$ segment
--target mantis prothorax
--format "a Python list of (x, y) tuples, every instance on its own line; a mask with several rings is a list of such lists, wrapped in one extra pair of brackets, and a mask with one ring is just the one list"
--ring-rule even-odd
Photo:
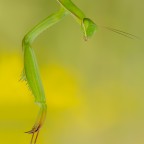
[[(40, 110), (36, 121), (34, 125), (30, 131), (26, 132), (27, 133), (32, 134), (32, 136), (30, 144), (34, 143), (35, 144), (36, 143), (39, 132), (45, 120), (47, 108), (46, 100), (44, 91), (38, 68), (37, 62), (34, 51), (31, 46), (36, 37), (45, 30), (52, 26), (64, 18), (66, 15), (71, 14), (76, 20), (80, 25), (82, 29), (84, 35), (84, 39), (86, 40), (94, 34), (97, 29), (96, 25), (93, 21), (86, 17), (84, 13), (70, 0), (57, 0), (61, 7), (60, 10), (53, 14), (49, 16), (37, 25), (31, 30), (26, 34), (22, 42), (22, 45), (24, 53), (24, 65), (23, 76), (22, 78), (27, 81), (27, 83), (35, 99), (35, 102), (40, 106)], [(129, 37), (134, 36), (125, 32), (110, 28), (106, 28), (108, 29), (115, 32)], [(35, 139), (34, 136), (35, 132), (36, 134)]]

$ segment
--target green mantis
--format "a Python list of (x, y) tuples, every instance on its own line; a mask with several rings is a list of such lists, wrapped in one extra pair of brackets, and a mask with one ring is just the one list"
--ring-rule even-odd
[[(23, 39), (22, 44), (23, 49), (24, 53), (24, 64), (23, 77), (22, 77), (27, 83), (35, 99), (35, 102), (39, 105), (40, 109), (37, 119), (34, 125), (30, 131), (26, 132), (27, 133), (32, 134), (32, 136), (30, 144), (34, 143), (35, 144), (37, 140), (39, 132), (45, 120), (47, 109), (47, 107), (45, 95), (38, 67), (37, 62), (34, 51), (32, 48), (32, 44), (33, 42), (36, 38), (38, 36), (45, 30), (62, 20), (65, 16), (69, 15), (69, 14), (73, 16), (81, 27), (84, 37), (85, 41), (86, 40), (94, 34), (97, 30), (97, 26), (91, 19), (87, 18), (83, 12), (70, 0), (57, 0), (57, 1), (60, 5), (60, 10), (49, 16), (37, 25), (31, 30), (27, 33)], [(135, 37), (135, 36), (125, 32), (115, 29), (107, 27), (104, 27), (107, 29), (120, 34), (128, 37), (131, 38)]]
[(29, 131), (25, 133), (32, 134), (32, 136), (30, 144), (34, 143), (35, 144), (37, 140), (39, 132), (45, 120), (47, 108), (46, 100), (44, 91), (38, 67), (37, 62), (34, 51), (32, 48), (32, 43), (38, 35), (42, 33), (42, 32), (55, 24), (64, 18), (66, 15), (71, 14), (76, 20), (80, 25), (82, 29), (84, 36), (85, 40), (86, 40), (93, 35), (97, 28), (93, 21), (88, 18), (86, 18), (83, 12), (70, 0), (57, 0), (57, 1), (60, 5), (60, 10), (53, 14), (52, 14), (45, 19), (37, 25), (31, 30), (27, 33), (23, 39), (22, 44), (24, 55), (24, 64), (23, 77), (22, 77), (27, 83), (35, 99), (35, 102), (39, 105), (40, 109), (37, 119), (34, 125), (30, 131)]

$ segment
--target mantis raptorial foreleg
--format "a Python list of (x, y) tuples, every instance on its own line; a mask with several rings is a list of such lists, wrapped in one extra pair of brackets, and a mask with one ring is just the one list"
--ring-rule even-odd
[(42, 32), (46, 29), (53, 25), (62, 19), (67, 13), (62, 7), (62, 9), (46, 18), (46, 19), (36, 26), (24, 37), (23, 42), (24, 60), (24, 73), (23, 73), (26, 80), (31, 91), (35, 98), (35, 102), (40, 105), (40, 109), (38, 117), (32, 129), (26, 133), (32, 134), (31, 144), (33, 143), (34, 134), (37, 132), (37, 134), (34, 143), (36, 143), (37, 137), (40, 129), (45, 119), (47, 107), (46, 102), (45, 95), (40, 77), (39, 71), (35, 55), (33, 50), (31, 47), (31, 45), (34, 39)]
[[(37, 25), (30, 31), (28, 32), (24, 38), (22, 43), (24, 54), (24, 64), (23, 79), (25, 79), (35, 99), (35, 102), (40, 106), (40, 110), (36, 121), (34, 125), (30, 131), (26, 132), (27, 133), (32, 134), (31, 142), (29, 143), (36, 143), (39, 132), (44, 122), (46, 115), (47, 108), (45, 95), (43, 87), (40, 76), (38, 67), (37, 62), (34, 51), (31, 46), (36, 37), (45, 30), (58, 22), (64, 17), (68, 14), (72, 14), (77, 20), (80, 25), (81, 25), (85, 38), (86, 39), (94, 34), (95, 30), (96, 30), (96, 26), (90, 19), (86, 18), (85, 17), (85, 16), (81, 10), (69, 0), (57, 0), (61, 5), (61, 9), (57, 12), (49, 16), (44, 20)], [(34, 139), (34, 135), (36, 132), (36, 136)]]

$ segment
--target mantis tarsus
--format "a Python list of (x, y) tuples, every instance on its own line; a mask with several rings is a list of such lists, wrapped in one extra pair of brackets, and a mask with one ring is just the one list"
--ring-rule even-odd
[[(52, 26), (64, 18), (66, 15), (71, 14), (76, 20), (80, 25), (82, 29), (84, 35), (84, 39), (86, 40), (94, 34), (97, 29), (97, 25), (91, 20), (88, 18), (86, 18), (85, 14), (70, 0), (57, 0), (57, 1), (60, 5), (60, 10), (53, 14), (52, 14), (42, 21), (26, 34), (22, 42), (22, 45), (24, 53), (24, 62), (23, 79), (26, 80), (29, 87), (35, 99), (35, 102), (40, 106), (40, 110), (36, 121), (34, 125), (30, 131), (26, 132), (27, 133), (32, 134), (32, 136), (30, 144), (34, 143), (35, 144), (36, 143), (39, 132), (45, 120), (47, 108), (46, 100), (44, 91), (40, 76), (36, 58), (33, 50), (31, 46), (36, 37), (45, 30)], [(117, 33), (130, 37), (130, 38), (135, 36), (132, 35), (115, 29), (105, 27), (108, 29)], [(35, 132), (36, 134), (35, 139), (34, 136)]]

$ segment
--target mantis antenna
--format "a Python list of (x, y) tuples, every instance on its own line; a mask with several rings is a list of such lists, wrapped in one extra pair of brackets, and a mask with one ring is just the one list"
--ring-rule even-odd
[[(22, 43), (23, 50), (24, 56), (24, 68), (23, 72), (22, 79), (26, 81), (35, 99), (35, 103), (37, 103), (38, 104), (40, 108), (38, 116), (36, 121), (34, 125), (30, 131), (29, 131), (25, 133), (32, 134), (32, 136), (30, 144), (36, 144), (39, 132), (45, 120), (47, 110), (47, 106), (46, 101), (44, 90), (40, 76), (39, 70), (36, 58), (34, 51), (31, 46), (33, 42), (36, 38), (38, 36), (45, 30), (52, 26), (64, 18), (66, 15), (71, 14), (76, 20), (80, 25), (82, 29), (84, 35), (84, 39), (86, 40), (93, 35), (97, 28), (93, 21), (92, 21), (88, 18), (86, 18), (83, 12), (74, 4), (73, 4), (71, 0), (57, 0), (57, 1), (61, 6), (60, 10), (53, 14), (52, 14), (45, 19), (28, 32), (24, 37)], [(36, 135), (36, 136), (33, 135), (37, 134)]]

